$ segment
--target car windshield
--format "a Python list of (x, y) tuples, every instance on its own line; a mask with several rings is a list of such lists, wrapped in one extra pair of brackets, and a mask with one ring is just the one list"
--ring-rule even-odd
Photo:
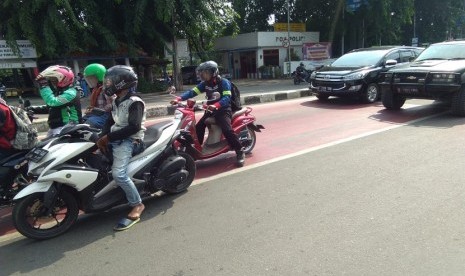
[(438, 60), (445, 59), (465, 59), (465, 44), (438, 44), (436, 45), (432, 45), (423, 51), (418, 57), (415, 61), (429, 60), (440, 59)]
[(388, 52), (385, 50), (372, 50), (368, 51), (363, 51), (347, 53), (336, 60), (330, 66), (337, 67), (364, 67), (376, 65), (384, 56)]

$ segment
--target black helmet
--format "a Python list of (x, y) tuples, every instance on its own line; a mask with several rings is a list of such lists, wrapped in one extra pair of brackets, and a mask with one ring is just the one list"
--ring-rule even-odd
[(103, 89), (104, 89), (106, 95), (111, 96), (122, 90), (131, 88), (136, 87), (138, 82), (138, 78), (132, 67), (123, 65), (117, 65), (108, 69), (105, 74), (103, 83), (104, 85)]
[(218, 66), (216, 62), (212, 61), (207, 61), (203, 63), (202, 63), (197, 67), (197, 71), (199, 72), (204, 71), (209, 71), (214, 77), (218, 75)]
[(302, 62), (301, 61), (300, 66), (304, 66), (304, 63)]

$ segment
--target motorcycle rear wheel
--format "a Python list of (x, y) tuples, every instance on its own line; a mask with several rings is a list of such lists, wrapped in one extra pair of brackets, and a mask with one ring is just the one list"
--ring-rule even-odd
[(196, 165), (194, 160), (192, 156), (184, 152), (179, 152), (177, 153), (185, 159), (186, 159), (186, 165), (185, 163), (184, 169), (188, 171), (189, 173), (188, 177), (183, 181), (174, 187), (171, 187), (167, 189), (163, 189), (162, 191), (168, 194), (177, 194), (182, 192), (186, 190), (192, 183), (195, 177), (196, 171)]
[(79, 209), (77, 202), (73, 195), (65, 190), (61, 190), (58, 195), (50, 215), (48, 216), (45, 215), (44, 197), (44, 193), (35, 193), (28, 196), (19, 201), (14, 207), (12, 215), (14, 225), (19, 232), (25, 236), (32, 239), (41, 240), (49, 239), (55, 237), (64, 233), (74, 224), (78, 217)]
[[(251, 127), (247, 126), (247, 143), (243, 148), (243, 150), (245, 154), (250, 154), (254, 148), (256, 143), (256, 134), (254, 130)], [(242, 143), (241, 138), (243, 137), (239, 137), (239, 138)]]

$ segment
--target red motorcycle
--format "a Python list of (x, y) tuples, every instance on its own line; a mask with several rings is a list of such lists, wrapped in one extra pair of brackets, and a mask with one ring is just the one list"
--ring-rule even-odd
[[(207, 110), (205, 105), (209, 102), (204, 102), (199, 106), (195, 100), (187, 99), (186, 104), (180, 103), (177, 104), (177, 108), (175, 112), (175, 116), (181, 116), (182, 120), (181, 127), (181, 137), (175, 143), (175, 147), (186, 152), (196, 160), (201, 160), (211, 158), (223, 153), (230, 151), (231, 149), (222, 132), (221, 128), (217, 125), (214, 117), (207, 118), (206, 123), (208, 136), (202, 145), (198, 141), (195, 127), (196, 123), (195, 110)], [(256, 132), (260, 132), (265, 127), (255, 123), (256, 119), (251, 113), (252, 107), (244, 107), (233, 113), (231, 123), (232, 127), (244, 149), (244, 154), (250, 154), (255, 146), (256, 142)]]

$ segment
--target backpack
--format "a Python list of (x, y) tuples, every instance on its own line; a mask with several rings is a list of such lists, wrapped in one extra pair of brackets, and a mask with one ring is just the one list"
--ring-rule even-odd
[[(231, 85), (231, 94), (230, 103), (232, 111), (235, 112), (241, 109), (242, 109), (242, 107), (240, 97), (240, 91), (236, 85), (231, 81), (229, 81)], [(221, 84), (221, 91), (223, 91), (222, 85), (222, 81), (218, 82)]]
[(38, 132), (30, 120), (25, 110), (21, 108), (13, 106), (9, 106), (15, 121), (16, 125), (16, 132), (15, 137), (12, 143), (13, 148), (20, 150), (28, 149), (32, 149), (36, 145), (38, 141)]

